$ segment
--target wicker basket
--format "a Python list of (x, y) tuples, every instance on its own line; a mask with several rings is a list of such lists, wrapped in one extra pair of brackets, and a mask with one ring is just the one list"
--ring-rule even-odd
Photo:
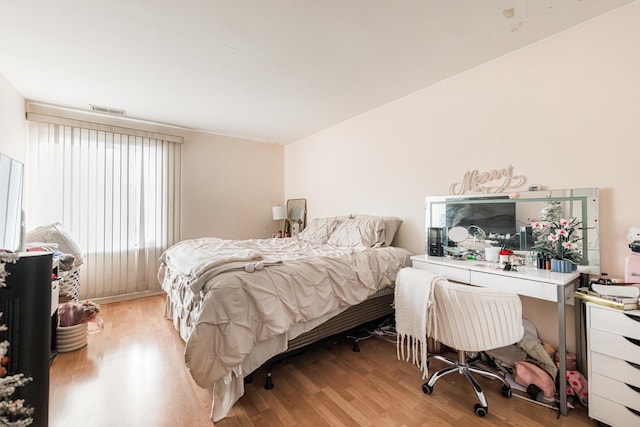
[(59, 275), (61, 279), (60, 296), (65, 298), (67, 300), (78, 301), (80, 288), (80, 271), (79, 267), (75, 267), (70, 270), (66, 271), (60, 271)]
[(77, 350), (87, 345), (88, 340), (87, 333), (87, 322), (65, 327), (58, 326), (56, 332), (57, 342), (57, 346), (56, 350), (59, 352), (69, 352)]

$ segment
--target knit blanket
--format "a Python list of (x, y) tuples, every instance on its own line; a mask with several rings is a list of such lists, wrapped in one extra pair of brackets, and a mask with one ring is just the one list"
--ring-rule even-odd
[(397, 356), (399, 360), (409, 361), (419, 367), (423, 374), (423, 378), (428, 377), (427, 354), (427, 337), (430, 331), (435, 331), (436, 318), (431, 313), (435, 313), (434, 306), (433, 290), (436, 282), (440, 277), (428, 271), (411, 268), (404, 268), (399, 271), (396, 281), (395, 293), (396, 328), (397, 332)]

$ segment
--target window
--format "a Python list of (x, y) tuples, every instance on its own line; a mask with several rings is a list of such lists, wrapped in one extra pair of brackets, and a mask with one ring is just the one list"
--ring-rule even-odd
[(85, 253), (85, 262), (81, 267), (80, 298), (109, 297), (161, 289), (157, 277), (160, 256), (165, 249), (179, 240), (180, 214), (180, 168), (181, 138), (73, 120), (55, 118), (29, 113), (30, 146), (27, 167), (27, 229), (56, 222), (62, 223), (71, 233)]

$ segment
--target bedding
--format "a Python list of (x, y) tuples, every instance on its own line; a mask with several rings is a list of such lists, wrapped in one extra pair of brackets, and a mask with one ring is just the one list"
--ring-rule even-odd
[(244, 392), (243, 378), (271, 358), (287, 350), (288, 341), (310, 330), (394, 283), (398, 271), (410, 264), (410, 252), (394, 247), (341, 246), (292, 238), (257, 239), (240, 241), (204, 238), (180, 242), (162, 254), (159, 275), (163, 290), (167, 293), (166, 316), (170, 318), (186, 343), (185, 362), (196, 383), (202, 387), (213, 387), (212, 420), (221, 420)]

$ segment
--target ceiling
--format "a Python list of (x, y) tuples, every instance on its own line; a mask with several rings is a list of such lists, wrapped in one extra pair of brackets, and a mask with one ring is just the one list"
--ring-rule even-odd
[(633, 1), (627, 0), (179, 0), (0, 0), (0, 71), (27, 100), (84, 110), (90, 109), (90, 104), (125, 110), (128, 117), (253, 140), (285, 144), (314, 133), (573, 26)]

